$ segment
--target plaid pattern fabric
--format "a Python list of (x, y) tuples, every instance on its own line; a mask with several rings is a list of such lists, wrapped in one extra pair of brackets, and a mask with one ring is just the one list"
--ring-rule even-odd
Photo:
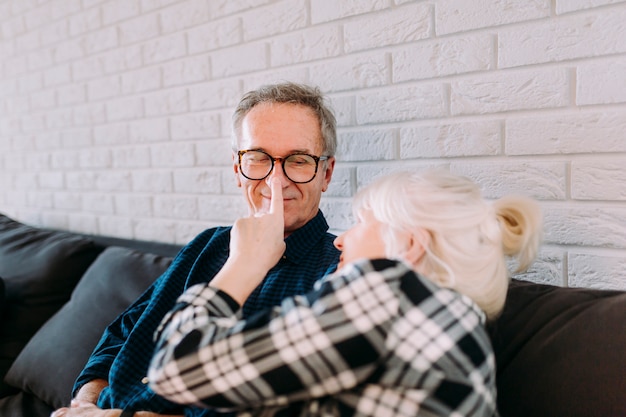
[[(182, 406), (162, 398), (149, 389), (145, 379), (155, 346), (153, 335), (162, 319), (174, 306), (178, 297), (188, 288), (196, 284), (209, 282), (222, 267), (228, 257), (230, 238), (230, 226), (205, 230), (183, 248), (166, 272), (131, 306), (108, 327), (75, 384), (74, 391), (90, 380), (101, 378), (109, 381), (109, 385), (100, 394), (98, 404), (102, 409), (118, 408), (141, 411), (151, 411), (163, 414), (184, 414), (191, 417), (216, 415), (209, 410)], [(314, 282), (335, 269), (340, 253), (333, 245), (334, 235), (327, 233), (328, 225), (321, 211), (315, 218), (287, 238), (284, 258), (271, 270), (244, 305), (243, 312), (245, 317), (265, 308), (278, 305), (284, 297), (305, 293), (313, 288)]]
[(357, 262), (319, 281), (311, 293), (286, 299), (280, 306), (246, 319), (242, 317), (237, 305), (227, 294), (207, 285), (194, 286), (184, 293), (154, 335), (158, 342), (149, 373), (151, 389), (173, 401), (226, 410), (238, 410), (238, 415), (263, 416), (347, 415), (368, 416), (496, 416), (495, 360), (484, 325), (484, 314), (470, 299), (451, 290), (444, 289), (416, 274), (404, 263), (388, 260)]

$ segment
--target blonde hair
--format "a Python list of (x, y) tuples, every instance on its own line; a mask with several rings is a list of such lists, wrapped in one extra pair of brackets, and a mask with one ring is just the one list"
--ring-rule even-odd
[(387, 257), (400, 259), (407, 248), (401, 246), (407, 241), (399, 239), (400, 233), (410, 232), (414, 237), (425, 236), (418, 231), (425, 231), (429, 236), (424, 243), (425, 253), (414, 266), (417, 272), (444, 287), (452, 288), (474, 300), (491, 320), (503, 309), (509, 279), (506, 257), (514, 257), (518, 263), (515, 272), (520, 272), (528, 268), (536, 256), (541, 239), (542, 217), (538, 204), (532, 199), (521, 196), (508, 196), (491, 203), (483, 199), (480, 188), (469, 179), (443, 170), (418, 172), (400, 172), (383, 177), (361, 190), (355, 198), (353, 206), (356, 214), (365, 210), (370, 211), (377, 220), (389, 226), (385, 238)]

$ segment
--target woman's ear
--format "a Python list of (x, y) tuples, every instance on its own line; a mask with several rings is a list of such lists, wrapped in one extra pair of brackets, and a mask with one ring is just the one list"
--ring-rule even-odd
[(412, 265), (416, 266), (423, 256), (427, 248), (430, 244), (431, 239), (430, 234), (427, 230), (421, 228), (416, 231), (411, 233), (409, 244), (407, 250), (404, 255), (405, 260)]

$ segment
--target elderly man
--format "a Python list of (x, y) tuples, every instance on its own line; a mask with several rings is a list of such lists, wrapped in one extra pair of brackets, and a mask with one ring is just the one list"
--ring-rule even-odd
[[(271, 182), (279, 181), (283, 196), (285, 249), (281, 259), (268, 273), (243, 306), (243, 315), (248, 316), (265, 307), (279, 304), (284, 297), (307, 292), (316, 280), (335, 269), (340, 254), (333, 245), (334, 236), (328, 232), (328, 225), (319, 208), (321, 196), (330, 183), (335, 165), (336, 120), (318, 89), (293, 82), (261, 87), (244, 95), (233, 115), (233, 167), (237, 184), (242, 190), (252, 216), (268, 212), (271, 199)], [(51, 417), (107, 417), (200, 415), (201, 410), (172, 403), (151, 391), (148, 386), (147, 371), (155, 346), (153, 335), (159, 323), (185, 289), (197, 283), (210, 281), (226, 262), (229, 252), (230, 226), (207, 229), (182, 249), (170, 267), (149, 290), (108, 327), (75, 384), (73, 405), (54, 411)]]

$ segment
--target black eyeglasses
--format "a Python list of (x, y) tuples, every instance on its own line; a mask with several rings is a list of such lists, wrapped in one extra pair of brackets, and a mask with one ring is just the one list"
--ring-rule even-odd
[(319, 161), (329, 160), (328, 156), (318, 156), (302, 153), (295, 153), (282, 158), (275, 158), (263, 151), (257, 150), (240, 150), (238, 153), (238, 162), (240, 170), (243, 176), (251, 180), (262, 180), (269, 176), (273, 169), (275, 161), (280, 162), (285, 176), (291, 181), (295, 183), (307, 183), (311, 181), (315, 178), (317, 172)]

